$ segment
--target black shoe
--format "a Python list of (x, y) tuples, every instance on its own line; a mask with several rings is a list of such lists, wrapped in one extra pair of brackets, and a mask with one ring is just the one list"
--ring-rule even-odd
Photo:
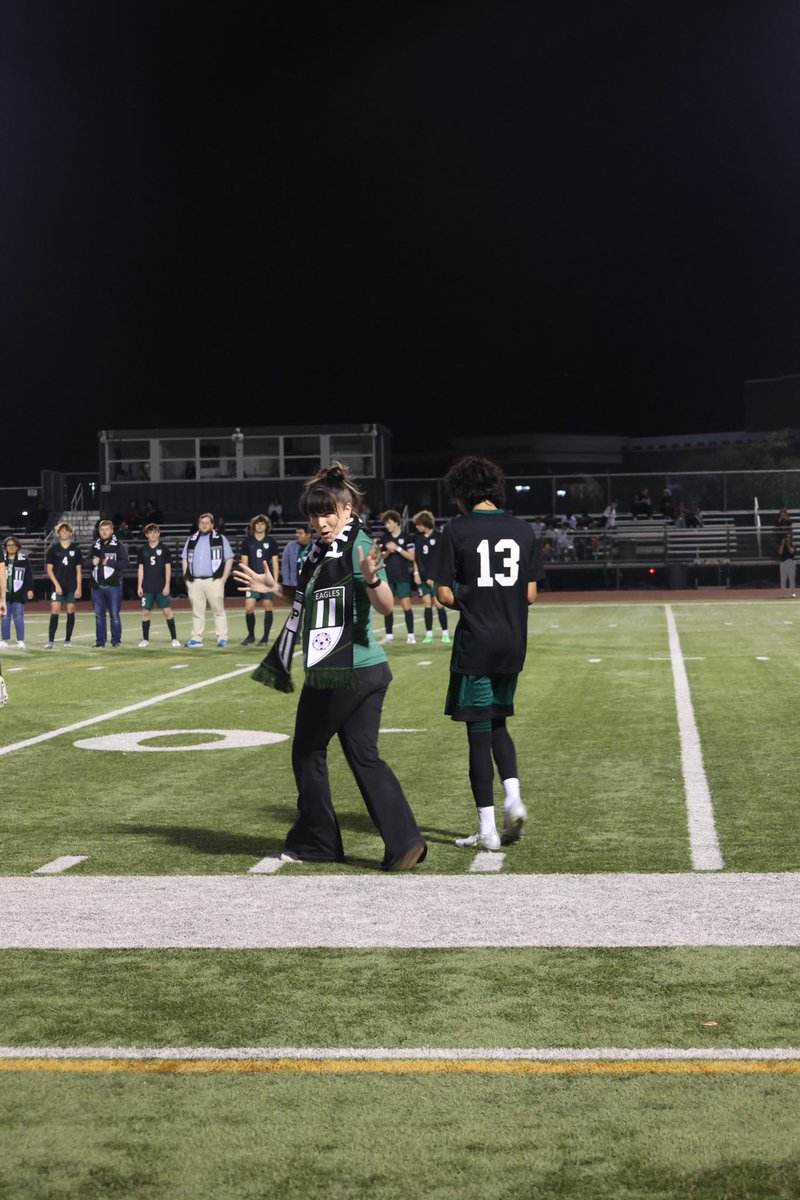
[(105, 648), (105, 643), (95, 642), (93, 648)]
[(255, 639), (254, 635), (249, 634), (239, 643), (242, 645), (249, 645), (255, 643)]
[(258, 644), (261, 645), (267, 645), (269, 641), (268, 637), (263, 637), (259, 640)]

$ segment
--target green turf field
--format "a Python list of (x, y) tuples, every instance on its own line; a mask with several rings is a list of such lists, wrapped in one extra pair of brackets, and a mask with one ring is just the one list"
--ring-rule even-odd
[[(473, 1197), (797, 1197), (800, 1193), (797, 1073), (682, 1075), (656, 1067), (643, 1073), (561, 1076), (426, 1073), (137, 1075), (0, 1069), (0, 1197), (166, 1196)], [(0, 950), (0, 1047), (13, 1047), (646, 1048), (790, 1048), (800, 1046), (796, 947), (504, 948), (501, 944), (478, 949), (266, 950)], [(253, 648), (172, 649), (156, 614), (151, 648), (140, 651), (137, 613), (124, 614), (125, 641), (119, 650), (94, 651), (92, 618), (81, 614), (72, 651), (45, 652), (46, 615), (28, 617), (27, 652), (6, 651), (1, 660), (11, 699), (0, 715), (0, 876), (23, 878), (62, 855), (86, 856), (68, 877), (239, 875), (280, 850), (294, 808), (289, 739), (258, 747), (167, 752), (77, 748), (75, 741), (147, 732), (147, 747), (188, 747), (239, 730), (291, 735), (296, 698), (264, 689), (248, 677), (263, 652)], [(544, 603), (531, 610), (529, 656), (512, 725), (530, 820), (524, 840), (507, 851), (501, 875), (674, 873), (677, 882), (693, 870), (674, 683), (664, 604), (608, 602)], [(793, 710), (800, 657), (800, 614), (786, 601), (673, 604), (725, 872), (799, 872), (796, 772), (800, 737)], [(463, 729), (442, 716), (449, 652), (439, 641), (407, 647), (399, 618), (390, 658), (393, 672), (381, 748), (403, 783), (431, 849), (419, 878), (467, 875), (473, 855), (452, 842), (474, 828)], [(349, 863), (335, 867), (289, 866), (292, 878), (320, 874), (378, 880), (382, 849), (337, 746), (331, 746), (330, 769)], [(188, 637), (189, 615), (179, 613), (179, 636)]]

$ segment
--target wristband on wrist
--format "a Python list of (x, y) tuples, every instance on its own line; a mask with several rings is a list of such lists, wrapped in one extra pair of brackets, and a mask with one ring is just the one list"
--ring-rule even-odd
[(377, 589), (380, 585), (382, 581), (378, 576), (373, 583), (369, 583), (365, 581), (365, 587), (371, 589)]

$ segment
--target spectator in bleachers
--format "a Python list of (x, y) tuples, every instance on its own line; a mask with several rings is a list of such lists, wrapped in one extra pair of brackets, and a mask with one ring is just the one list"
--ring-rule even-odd
[(660, 513), (663, 518), (670, 521), (674, 520), (675, 514), (675, 509), (671, 489), (667, 487), (663, 492), (660, 504)]
[(612, 529), (616, 526), (618, 504), (618, 500), (613, 500), (605, 509), (602, 515), (603, 515), (606, 529)]
[(131, 531), (135, 532), (141, 528), (142, 524), (142, 517), (139, 511), (136, 499), (132, 498), (129, 503), (124, 515), (124, 519)]
[(277, 500), (273, 499), (268, 506), (267, 510), (267, 514), (274, 523), (280, 524), (283, 520), (283, 505)]
[(675, 528), (687, 528), (687, 513), (683, 501), (679, 501), (677, 507), (675, 515), (674, 524)]
[(653, 507), (652, 500), (650, 496), (649, 488), (645, 487), (635, 496), (632, 508), (632, 513), (635, 519), (647, 519), (652, 518), (653, 512)]
[(703, 516), (696, 501), (691, 499), (686, 517), (686, 528), (701, 528), (704, 524)]
[(144, 524), (153, 524), (160, 525), (163, 521), (163, 513), (153, 499), (151, 498), (146, 501), (144, 516)]
[(541, 539), (545, 529), (545, 523), (542, 516), (536, 516), (531, 524), (534, 534), (537, 539)]

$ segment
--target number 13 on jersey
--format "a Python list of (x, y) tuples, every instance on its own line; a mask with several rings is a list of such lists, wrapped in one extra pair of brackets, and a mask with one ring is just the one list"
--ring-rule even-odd
[[(480, 570), (477, 580), (478, 587), (492, 587), (495, 583), (507, 587), (513, 586), (519, 580), (519, 566), (521, 554), (519, 543), (507, 537), (496, 542), (492, 551), (488, 539), (483, 539), (477, 547), (480, 563)], [(492, 572), (492, 552), (501, 556), (499, 564), (504, 570)], [(496, 557), (494, 565), (498, 565)]]

